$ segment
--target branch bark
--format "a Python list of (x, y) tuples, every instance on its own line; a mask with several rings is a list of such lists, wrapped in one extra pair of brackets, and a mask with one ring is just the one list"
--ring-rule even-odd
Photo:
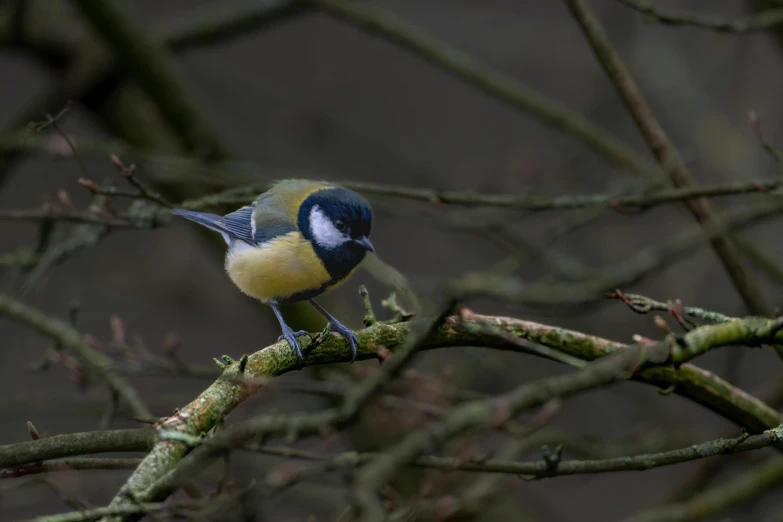
[[(690, 171), (681, 158), (676, 148), (658, 121), (632, 75), (612, 45), (599, 20), (589, 5), (588, 0), (565, 0), (572, 14), (582, 29), (597, 58), (603, 67), (646, 140), (652, 152), (668, 173), (675, 186), (695, 188), (696, 184)], [(734, 244), (726, 232), (710, 237), (710, 243), (723, 264), (728, 274), (751, 312), (762, 315), (771, 316), (771, 311), (760, 289), (743, 263)], [(686, 203), (691, 212), (701, 225), (710, 230), (721, 230), (722, 226), (715, 218), (708, 201), (702, 198), (688, 200)], [(783, 359), (783, 351), (777, 350), (779, 356)]]
[(142, 459), (140, 458), (109, 458), (87, 457), (77, 457), (48, 461), (35, 464), (28, 464), (6, 469), (0, 469), (0, 479), (15, 478), (36, 474), (57, 472), (91, 470), (131, 470), (136, 468)]
[[(462, 346), (509, 347), (508, 336), (526, 339), (586, 360), (596, 359), (624, 349), (622, 344), (566, 330), (514, 319), (473, 315), (469, 317), (450, 317), (425, 340), (424, 348)], [(207, 431), (256, 390), (253, 378), (278, 375), (300, 367), (285, 341), (270, 346), (249, 356), (240, 374), (239, 364), (230, 364), (223, 375), (197, 398), (161, 425), (165, 429), (195, 436)], [(783, 421), (783, 415), (710, 373), (684, 363), (678, 370), (669, 366), (649, 368), (635, 374), (635, 379), (664, 388), (674, 387), (675, 392), (698, 402), (756, 433), (776, 426)], [(188, 445), (178, 440), (164, 440), (157, 444), (129, 479), (114, 502), (126, 502), (129, 495), (143, 501), (155, 482), (174, 468), (188, 451)], [(388, 324), (379, 323), (356, 333), (360, 341), (359, 358), (374, 358), (380, 346), (393, 351), (400, 347), (410, 333), (411, 323)], [(313, 414), (263, 417), (254, 421), (254, 429), (270, 433), (287, 433), (293, 427), (300, 433), (310, 429), (316, 432), (330, 422), (332, 411)], [(349, 351), (342, 338), (331, 335), (314, 347), (303, 338), (306, 365), (348, 360)], [(485, 327), (488, 323), (502, 331), (503, 335), (494, 335)]]
[(0, 468), (13, 468), (19, 466), (37, 463), (53, 459), (105, 452), (121, 452), (142, 451), (147, 452), (153, 448), (157, 439), (157, 435), (151, 427), (141, 429), (98, 431), (56, 435), (35, 440), (0, 446)]

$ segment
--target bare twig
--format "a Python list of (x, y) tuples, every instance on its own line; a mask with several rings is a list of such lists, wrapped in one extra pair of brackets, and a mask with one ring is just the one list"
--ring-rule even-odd
[(0, 210), (0, 220), (15, 221), (34, 221), (55, 220), (67, 222), (103, 225), (118, 228), (140, 228), (141, 224), (136, 224), (129, 220), (121, 217), (116, 217), (103, 213), (98, 214), (94, 212), (52, 207), (45, 207), (47, 208), (20, 210)]
[(577, 137), (608, 160), (644, 177), (650, 182), (660, 182), (663, 174), (658, 167), (647, 162), (616, 137), (578, 113), (477, 61), (472, 57), (388, 12), (355, 0), (305, 0), (303, 1), (372, 34), (379, 35), (404, 48), (448, 73), (519, 110), (531, 115), (548, 125)]
[[(671, 313), (675, 306), (673, 303), (663, 303), (642, 295), (626, 293), (617, 290), (606, 295), (607, 298), (620, 300), (636, 313), (645, 314), (651, 311), (663, 311)], [(680, 308), (685, 314), (714, 324), (726, 322), (737, 319), (717, 312), (711, 311), (696, 307), (685, 306)]]
[[(451, 409), (442, 420), (408, 435), (373, 462), (363, 467), (356, 475), (355, 495), (366, 521), (384, 520), (384, 514), (376, 498), (376, 492), (395, 475), (401, 466), (423, 454), (434, 450), (465, 431), (491, 427), (501, 412), (507, 416), (555, 398), (564, 398), (586, 390), (601, 387), (632, 377), (645, 367), (686, 360), (713, 347), (724, 345), (726, 341), (742, 343), (747, 342), (746, 333), (763, 338), (776, 334), (778, 321), (760, 319), (763, 323), (757, 323), (755, 318), (699, 327), (687, 333), (680, 342), (669, 338), (653, 345), (642, 344), (629, 347), (583, 368), (574, 373), (545, 379), (523, 385), (505, 395), (492, 399), (472, 401)], [(770, 433), (773, 443), (777, 443), (778, 432)]]
[(128, 458), (77, 457), (56, 460), (52, 460), (34, 464), (29, 464), (2, 469), (0, 469), (0, 479), (15, 478), (34, 474), (58, 472), (89, 470), (124, 470), (135, 469), (142, 460), (141, 458)]
[(128, 406), (135, 415), (150, 417), (152, 413), (144, 403), (135, 390), (131, 387), (126, 378), (122, 376), (111, 359), (90, 347), (82, 338), (81, 334), (69, 324), (58, 319), (48, 317), (6, 295), (0, 294), (0, 314), (13, 318), (42, 333), (58, 341), (65, 349), (72, 350), (88, 367), (106, 380)]
[(204, 517), (212, 513), (234, 508), (239, 505), (237, 494), (224, 495), (207, 499), (166, 503), (132, 503), (121, 506), (111, 506), (55, 515), (39, 517), (22, 522), (87, 522), (100, 519), (108, 516), (131, 515), (147, 515), (151, 517), (157, 514), (165, 514), (190, 518)]
[[(690, 171), (681, 158), (677, 150), (653, 113), (635, 80), (612, 45), (600, 22), (586, 0), (565, 0), (574, 17), (581, 27), (596, 56), (606, 72), (646, 140), (651, 150), (661, 164), (668, 172), (675, 186), (695, 188), (696, 184)], [(754, 313), (769, 316), (771, 311), (760, 289), (743, 263), (735, 246), (714, 216), (707, 199), (689, 199), (686, 204), (698, 222), (708, 230), (710, 242), (749, 309)], [(783, 359), (783, 351), (778, 351), (778, 355)]]
[(617, 0), (621, 3), (644, 14), (651, 20), (657, 23), (675, 26), (688, 26), (728, 33), (744, 33), (771, 29), (783, 24), (783, 9), (770, 9), (752, 16), (734, 19), (723, 19), (715, 17), (705, 16), (683, 11), (673, 12), (664, 11), (655, 7), (654, 3), (648, 0)]

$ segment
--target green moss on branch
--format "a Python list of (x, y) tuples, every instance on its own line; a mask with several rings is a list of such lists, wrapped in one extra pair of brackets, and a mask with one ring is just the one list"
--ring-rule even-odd
[(154, 430), (148, 427), (139, 429), (99, 431), (56, 435), (51, 437), (0, 446), (0, 468), (9, 468), (54, 459), (87, 454), (110, 452), (150, 451), (158, 440)]

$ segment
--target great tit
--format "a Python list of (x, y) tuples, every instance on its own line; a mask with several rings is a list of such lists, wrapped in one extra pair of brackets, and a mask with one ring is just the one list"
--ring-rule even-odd
[(308, 300), (328, 321), (331, 329), (345, 336), (349, 342), (353, 361), (357, 355), (358, 340), (352, 332), (312, 299), (345, 281), (364, 258), (367, 251), (375, 252), (369, 239), (372, 223), (372, 211), (368, 202), (356, 193), (333, 184), (306, 180), (285, 180), (276, 183), (252, 203), (224, 216), (180, 209), (172, 212), (220, 233), (228, 246), (224, 267), (232, 281), (242, 292), (267, 304), (272, 308), (283, 330), (278, 340), (285, 339), (300, 362), (304, 359), (297, 338), (308, 333), (304, 331), (295, 332), (284, 322), (278, 304)]

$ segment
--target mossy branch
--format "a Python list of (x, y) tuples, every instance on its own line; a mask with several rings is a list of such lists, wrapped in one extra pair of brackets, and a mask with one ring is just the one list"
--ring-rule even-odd
[[(588, 335), (516, 319), (462, 314), (448, 318), (423, 341), (423, 348), (437, 348), (458, 346), (509, 347), (508, 335), (544, 345), (585, 360), (597, 359), (623, 349), (624, 345)], [(230, 364), (223, 375), (196, 399), (162, 424), (161, 429), (197, 436), (209, 430), (240, 403), (255, 392), (258, 386), (252, 379), (278, 375), (299, 368), (300, 364), (284, 341), (250, 355), (241, 376), (237, 364)], [(648, 368), (636, 373), (634, 379), (665, 388), (674, 386), (674, 392), (702, 404), (755, 433), (775, 427), (783, 421), (783, 415), (710, 373), (686, 364), (677, 369), (670, 366)], [(129, 479), (114, 502), (125, 502), (130, 494), (142, 500), (155, 482), (175, 467), (188, 451), (188, 445), (178, 440), (162, 440), (150, 453)], [(378, 323), (356, 333), (360, 341), (359, 359), (374, 358), (381, 347), (394, 351), (404, 344), (412, 328), (421, 328), (420, 321), (392, 324)], [(298, 432), (316, 433), (333, 421), (332, 410), (324, 412), (263, 417), (253, 422), (253, 430), (269, 433), (287, 433), (293, 428)], [(349, 351), (342, 338), (331, 334), (316, 346), (309, 344), (303, 345), (306, 365), (348, 360)], [(660, 363), (668, 362), (668, 347), (661, 343)], [(486, 327), (487, 322), (502, 331), (502, 337)], [(703, 339), (711, 341), (712, 337), (697, 333)]]
[(148, 451), (153, 448), (157, 440), (157, 436), (154, 430), (148, 427), (139, 429), (98, 431), (56, 435), (51, 437), (0, 446), (0, 468), (10, 468), (55, 459), (96, 453), (113, 452)]
[(54, 460), (33, 464), (27, 464), (5, 469), (0, 469), (0, 479), (15, 478), (36, 474), (43, 473), (89, 470), (131, 470), (136, 468), (142, 459), (140, 458), (111, 458), (89, 457), (74, 457)]

